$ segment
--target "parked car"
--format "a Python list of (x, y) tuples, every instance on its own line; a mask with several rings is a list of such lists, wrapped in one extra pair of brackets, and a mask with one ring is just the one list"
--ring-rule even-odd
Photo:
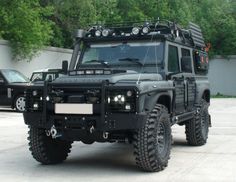
[(46, 69), (42, 70), (38, 70), (33, 72), (30, 79), (31, 82), (39, 81), (43, 81), (47, 80), (48, 81), (52, 81), (56, 79), (57, 77), (61, 76), (62, 72), (62, 70), (60, 69)]
[(0, 106), (6, 106), (21, 112), (25, 110), (25, 101), (24, 92), (25, 88), (29, 82), (30, 80), (25, 76), (21, 73), (15, 70), (11, 69), (0, 69)]

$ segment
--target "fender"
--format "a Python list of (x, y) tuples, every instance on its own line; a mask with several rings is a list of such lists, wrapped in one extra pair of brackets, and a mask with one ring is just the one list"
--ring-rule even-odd
[(143, 109), (144, 111), (149, 112), (153, 109), (156, 104), (159, 103), (164, 105), (168, 108), (169, 112), (172, 112), (172, 104), (173, 92), (171, 91), (164, 91), (166, 92), (152, 93), (146, 94), (143, 96), (145, 100), (144, 102)]

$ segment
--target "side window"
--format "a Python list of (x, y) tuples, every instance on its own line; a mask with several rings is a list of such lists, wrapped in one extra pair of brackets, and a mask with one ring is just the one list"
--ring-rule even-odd
[(181, 51), (182, 57), (185, 57), (190, 56), (190, 50), (182, 48)]
[(168, 60), (168, 70), (169, 72), (173, 72), (176, 73), (180, 71), (179, 66), (179, 61), (178, 52), (178, 48), (174, 46), (170, 45), (169, 44)]

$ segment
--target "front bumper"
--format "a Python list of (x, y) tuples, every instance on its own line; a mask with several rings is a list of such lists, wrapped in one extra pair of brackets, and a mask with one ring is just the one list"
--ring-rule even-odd
[(87, 130), (89, 130), (92, 126), (95, 130), (104, 132), (107, 131), (131, 130), (141, 129), (139, 128), (143, 127), (145, 121), (146, 121), (147, 117), (146, 113), (137, 113), (139, 114), (131, 113), (116, 113), (105, 115), (105, 119), (103, 121), (100, 116), (92, 115), (50, 115), (46, 121), (45, 123), (45, 121), (42, 113), (32, 112), (26, 112), (23, 114), (25, 123), (28, 125), (36, 127), (41, 128), (49, 129), (54, 125), (61, 127), (63, 129), (72, 128)]
[[(147, 116), (146, 113), (139, 113), (138, 102), (138, 97), (135, 97), (136, 110), (132, 112), (111, 112), (107, 106), (106, 99), (108, 90), (112, 91), (118, 88), (114, 86), (108, 86), (108, 83), (104, 82), (100, 84), (95, 84), (91, 85), (85, 84), (54, 84), (48, 85), (46, 82), (41, 90), (42, 99), (41, 106), (41, 111), (35, 111), (29, 110), (24, 113), (24, 119), (26, 124), (29, 125), (41, 128), (50, 129), (53, 125), (62, 129), (73, 128), (84, 130), (89, 130), (93, 128), (98, 131), (108, 131), (131, 130), (135, 130), (140, 128), (143, 126)], [(81, 114), (55, 114), (55, 109), (52, 103), (48, 103), (47, 97), (55, 88), (66, 89), (70, 91), (73, 90), (73, 94), (78, 93), (81, 89), (94, 88), (99, 89), (101, 94), (100, 97), (100, 104), (93, 104), (93, 114), (89, 115)], [(30, 105), (28, 101), (30, 100), (30, 96), (26, 96), (26, 105)], [(72, 93), (67, 92), (63, 93), (68, 95)], [(127, 89), (134, 88), (129, 86), (130, 87), (124, 87)], [(120, 89), (122, 87), (118, 87)]]

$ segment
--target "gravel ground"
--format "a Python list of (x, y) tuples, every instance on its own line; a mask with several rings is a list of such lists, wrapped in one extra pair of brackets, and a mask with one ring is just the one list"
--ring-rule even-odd
[(51, 166), (40, 165), (32, 158), (28, 149), (27, 133), (28, 129), (24, 124), (22, 114), (14, 112), (7, 112), (4, 110), (0, 110), (0, 177), (1, 181), (32, 181), (37, 182), (50, 181), (73, 181), (90, 182), (94, 181), (99, 182), (114, 181), (149, 181), (161, 182), (168, 181), (178, 182), (189, 181), (204, 182), (215, 181), (236, 182), (236, 99), (212, 99), (211, 103), (210, 112), (213, 126), (210, 130), (208, 143), (204, 146), (198, 147), (192, 147), (187, 145), (185, 138), (184, 127), (174, 126), (173, 129), (174, 143), (172, 147), (171, 158), (168, 166), (164, 171), (156, 173), (149, 173), (140, 171), (136, 168), (134, 159), (132, 153), (132, 146), (125, 144), (102, 144), (96, 143), (92, 145), (85, 145), (78, 142), (73, 144), (72, 151), (68, 159), (62, 164)]

